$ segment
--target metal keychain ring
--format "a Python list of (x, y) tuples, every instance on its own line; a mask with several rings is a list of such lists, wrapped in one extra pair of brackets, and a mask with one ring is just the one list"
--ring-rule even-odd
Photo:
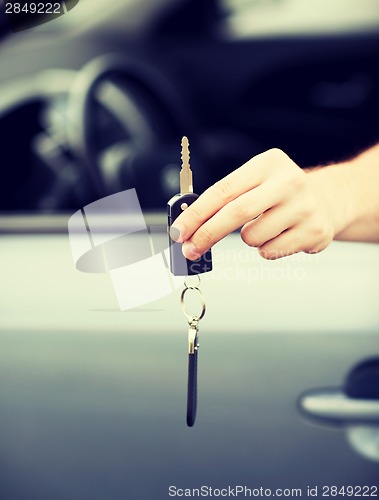
[[(205, 302), (204, 297), (200, 289), (193, 287), (187, 287), (182, 290), (180, 301), (181, 301), (181, 307), (184, 314), (187, 318), (189, 320), (195, 317), (196, 317), (198, 321), (202, 319), (204, 317), (206, 310), (206, 306)], [(184, 298), (188, 290), (196, 290), (201, 300), (201, 307), (202, 307), (200, 315), (196, 316), (188, 314), (185, 304)]]
[[(197, 289), (199, 287), (200, 283), (200, 276), (198, 275), (193, 275), (189, 276), (186, 276), (185, 280), (184, 281), (184, 285), (186, 288), (193, 289)], [(191, 278), (197, 278), (198, 280), (197, 284), (195, 285), (191, 285), (187, 284), (187, 280)]]

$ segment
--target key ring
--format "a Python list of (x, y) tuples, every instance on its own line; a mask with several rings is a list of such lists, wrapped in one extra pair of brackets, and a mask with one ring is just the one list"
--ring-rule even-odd
[[(189, 276), (186, 276), (185, 281), (184, 279), (184, 284), (185, 288), (190, 289), (198, 289), (198, 288), (200, 285), (200, 276), (198, 275), (193, 275)], [(192, 279), (190, 278), (197, 279), (198, 281), (196, 285), (191, 285), (187, 284), (187, 280)]]
[[(200, 321), (204, 316), (206, 311), (206, 307), (205, 300), (203, 294), (199, 288), (194, 286), (188, 286), (185, 280), (185, 287), (182, 291), (180, 300), (181, 302), (181, 307), (184, 314), (189, 322), (193, 321), (194, 317), (198, 321)], [(188, 290), (193, 290), (197, 292), (199, 297), (200, 297), (201, 303), (201, 311), (199, 315), (189, 314), (186, 307), (185, 302), (185, 296)], [(198, 275), (199, 281), (198, 285), (200, 282), (200, 278)]]

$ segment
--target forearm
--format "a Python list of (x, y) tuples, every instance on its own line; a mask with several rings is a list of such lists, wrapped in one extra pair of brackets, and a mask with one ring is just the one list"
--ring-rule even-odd
[(350, 161), (317, 169), (311, 169), (307, 172), (310, 178), (320, 190), (324, 191), (334, 223), (335, 231), (334, 239), (350, 241), (356, 241), (379, 242), (379, 144), (364, 152)]

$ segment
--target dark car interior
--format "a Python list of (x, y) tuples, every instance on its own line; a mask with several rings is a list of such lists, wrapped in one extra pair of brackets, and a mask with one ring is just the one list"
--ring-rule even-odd
[(47, 25), (39, 31), (16, 35), (2, 48), (1, 59), (0, 135), (2, 139), (3, 181), (1, 185), (0, 210), (5, 211), (30, 211), (45, 212), (70, 211), (103, 194), (136, 186), (143, 208), (159, 210), (178, 188), (174, 173), (178, 162), (178, 142), (184, 133), (190, 136), (196, 169), (196, 182), (200, 191), (239, 166), (253, 155), (273, 147), (284, 149), (301, 167), (317, 166), (350, 157), (376, 141), (379, 134), (377, 117), (379, 105), (378, 34), (376, 30), (355, 31), (347, 33), (283, 35), (238, 39), (223, 33), (220, 28), (227, 21), (227, 12), (217, 0), (167, 2), (165, 8), (157, 9), (137, 35), (127, 30), (115, 32), (110, 20), (100, 32), (96, 25), (83, 31), (76, 27)]

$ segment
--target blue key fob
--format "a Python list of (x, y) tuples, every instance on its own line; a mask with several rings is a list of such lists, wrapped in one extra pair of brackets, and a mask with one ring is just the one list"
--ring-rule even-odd
[[(193, 261), (187, 259), (183, 256), (182, 249), (182, 244), (174, 241), (169, 236), (170, 250), (170, 269), (172, 274), (176, 276), (185, 276), (196, 275), (211, 271), (212, 269), (212, 256), (211, 249), (209, 250), (197, 260)], [(198, 195), (194, 193), (188, 193), (186, 194), (177, 194), (169, 200), (167, 205), (168, 215), (168, 234), (172, 225), (179, 215), (198, 198)]]

